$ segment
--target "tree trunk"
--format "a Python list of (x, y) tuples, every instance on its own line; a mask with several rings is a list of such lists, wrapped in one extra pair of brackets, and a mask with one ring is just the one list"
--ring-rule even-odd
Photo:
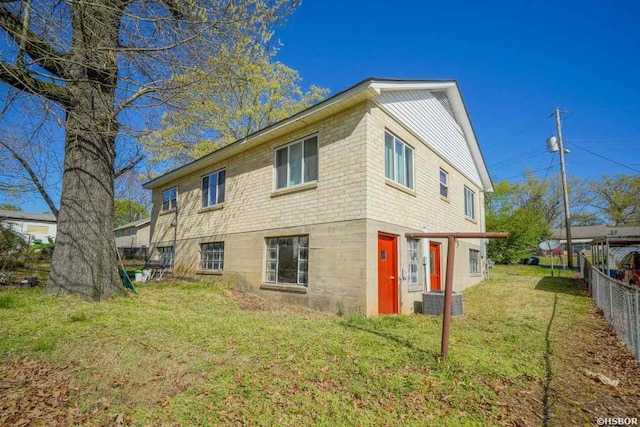
[(80, 0), (74, 3), (72, 14), (73, 37), (69, 70), (71, 77), (67, 87), (73, 98), (72, 106), (67, 106), (64, 166), (56, 245), (53, 255), (50, 277), (45, 291), (50, 294), (73, 294), (88, 300), (99, 300), (104, 297), (124, 295), (125, 291), (117, 271), (115, 238), (113, 230), (114, 218), (114, 175), (115, 143), (118, 127), (113, 115), (118, 69), (115, 55), (122, 5), (119, 1), (91, 2)]

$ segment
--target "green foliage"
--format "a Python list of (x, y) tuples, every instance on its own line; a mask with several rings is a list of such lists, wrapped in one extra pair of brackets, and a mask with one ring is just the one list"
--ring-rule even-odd
[(298, 72), (277, 61), (273, 61), (276, 50), (265, 51), (249, 39), (224, 45), (218, 55), (211, 57), (204, 68), (198, 68), (174, 77), (174, 84), (178, 86), (188, 86), (190, 90), (179, 93), (172, 100), (173, 109), (163, 115), (161, 129), (142, 140), (149, 155), (148, 163), (157, 168), (170, 168), (200, 157), (296, 113), (324, 99), (329, 91), (312, 85), (305, 93), (300, 86), (301, 79)]
[(128, 223), (149, 217), (146, 207), (130, 199), (116, 199), (114, 202), (114, 226), (118, 227)]
[(6, 269), (10, 270), (20, 265), (20, 258), (25, 248), (26, 244), (23, 238), (4, 226), (0, 224), (0, 269)]
[(592, 182), (590, 187), (593, 195), (592, 203), (607, 220), (615, 226), (626, 225), (640, 225), (640, 176), (632, 176), (624, 175), (610, 176), (605, 175), (600, 181)]
[(546, 206), (543, 202), (539, 192), (535, 191), (531, 194), (527, 195), (522, 185), (510, 185), (506, 180), (495, 185), (494, 192), (486, 195), (486, 231), (505, 232), (509, 233), (509, 238), (490, 240), (487, 250), (489, 258), (501, 263), (509, 263), (514, 262), (536, 249), (538, 243), (548, 237), (550, 233), (549, 225), (545, 217)]
[(22, 211), (22, 209), (18, 206), (14, 205), (10, 203), (0, 203), (0, 210), (17, 211)]

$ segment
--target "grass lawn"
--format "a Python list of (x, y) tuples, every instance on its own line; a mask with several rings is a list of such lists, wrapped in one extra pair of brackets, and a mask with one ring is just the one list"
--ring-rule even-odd
[[(488, 282), (465, 291), (465, 316), (453, 318), (450, 357), (445, 361), (439, 359), (441, 319), (423, 315), (343, 318), (275, 304), (231, 290), (228, 286), (201, 284), (147, 284), (138, 286), (139, 295), (97, 303), (86, 303), (76, 299), (42, 296), (42, 289), (0, 291), (0, 424), (93, 425), (359, 425), (458, 426), (462, 425), (541, 424), (554, 414), (548, 386), (557, 341), (566, 339), (591, 311), (589, 300), (570, 277), (549, 278), (547, 268), (525, 266), (495, 267)], [(596, 420), (590, 414), (583, 414), (585, 420)], [(563, 365), (553, 368), (562, 375)]]

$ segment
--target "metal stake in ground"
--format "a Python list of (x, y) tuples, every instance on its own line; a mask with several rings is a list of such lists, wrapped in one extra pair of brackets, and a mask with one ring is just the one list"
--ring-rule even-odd
[(447, 255), (447, 265), (445, 283), (445, 289), (443, 313), (442, 339), (441, 342), (441, 354), (443, 358), (448, 357), (448, 352), (450, 336), (451, 306), (453, 287), (453, 277), (455, 254), (455, 247), (456, 239), (461, 238), (489, 238), (504, 239), (508, 238), (508, 233), (490, 233), (477, 232), (473, 233), (407, 233), (405, 236), (409, 238), (419, 239), (424, 238), (446, 238), (448, 242)]

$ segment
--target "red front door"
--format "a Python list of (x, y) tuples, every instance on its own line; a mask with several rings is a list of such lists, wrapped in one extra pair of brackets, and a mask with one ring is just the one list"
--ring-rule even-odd
[(397, 236), (379, 233), (378, 238), (378, 310), (379, 314), (391, 314), (398, 313), (398, 284), (397, 272), (398, 268), (397, 259)]
[(441, 272), (440, 249), (441, 245), (438, 243), (430, 242), (430, 291), (437, 291), (441, 290)]

